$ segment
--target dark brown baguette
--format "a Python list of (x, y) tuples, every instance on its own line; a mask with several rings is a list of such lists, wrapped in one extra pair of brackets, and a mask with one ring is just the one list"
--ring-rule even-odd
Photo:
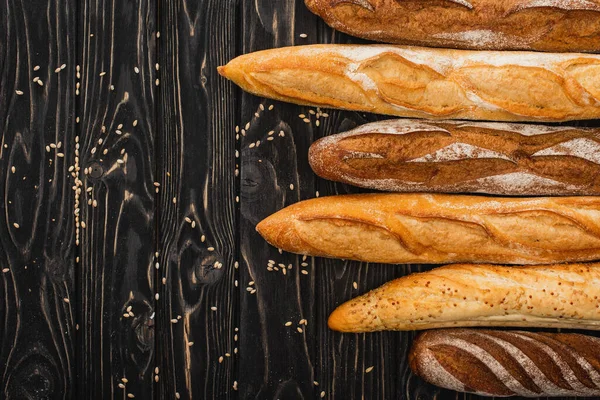
[(489, 327), (493, 326), (510, 327), (540, 327), (600, 330), (600, 264), (574, 264), (531, 266), (500, 266), (480, 264), (458, 264), (437, 268), (427, 272), (411, 274), (389, 282), (365, 294), (343, 303), (329, 317), (328, 324), (331, 329), (343, 332), (370, 332), (388, 330), (398, 331), (458, 327)]
[(355, 36), (390, 43), (468, 49), (493, 50), (530, 50), (560, 52), (576, 51), (591, 52), (600, 50), (600, 0), (385, 0), (304, 0), (309, 9), (321, 17), (332, 27)]
[(325, 197), (299, 202), (272, 215), (258, 224), (257, 230), (271, 244), (281, 249), (301, 254), (386, 263), (446, 263), (469, 262), (508, 264), (540, 264), (600, 260), (600, 197), (558, 197), (518, 198), (423, 194), (363, 194)]
[(600, 195), (600, 129), (593, 129), (500, 123), (406, 120), (387, 120), (361, 126), (351, 131), (323, 138), (312, 144), (309, 153), (309, 161), (315, 173), (324, 178), (362, 187), (387, 191), (409, 192), (484, 193), (503, 195)]
[(522, 396), (526, 397), (559, 396), (600, 396), (600, 338), (578, 334), (537, 333), (518, 331), (507, 331), (460, 329), (441, 330), (425, 332), (416, 338), (409, 355), (410, 366), (413, 372), (427, 381), (438, 386), (461, 392), (470, 392), (486, 396)]

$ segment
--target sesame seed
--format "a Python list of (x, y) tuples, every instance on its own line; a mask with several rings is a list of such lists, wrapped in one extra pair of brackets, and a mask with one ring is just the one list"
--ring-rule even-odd
[(62, 64), (60, 67), (61, 71), (62, 70), (66, 68), (66, 64)]
[(326, 394), (325, 391), (323, 391), (320, 393), (320, 397), (323, 398), (324, 398)]
[(294, 190), (294, 185), (292, 184), (289, 185), (290, 190)]
[(315, 124), (318, 128), (320, 125), (320, 121), (318, 120), (316, 120)]
[(317, 381), (313, 381), (314, 386), (319, 386), (319, 383)]
[(318, 199), (319, 195), (319, 191), (316, 191), (316, 196)]
[(135, 397), (132, 393), (128, 393), (127, 396), (129, 398), (135, 398)]
[(107, 74), (105, 73), (107, 72), (102, 72), (98, 75), (101, 77)]
[(156, 35), (157, 38), (160, 38), (160, 32), (157, 32)]
[(233, 388), (236, 392), (238, 389), (238, 382), (236, 381), (235, 380), (233, 384)]
[(136, 67), (138, 66), (134, 67), (134, 72), (137, 74), (139, 74), (140, 71), (138, 67)]
[(173, 204), (176, 204), (177, 203), (177, 199), (175, 196), (172, 200)]
[(9, 268), (5, 268), (3, 269), (2, 270), (3, 273), (7, 273), (11, 270)]
[(303, 33), (299, 35), (301, 38), (307, 38), (308, 35), (304, 33)]
[(304, 270), (301, 270), (301, 273), (304, 275), (308, 275), (308, 271)]
[(155, 86), (159, 86), (160, 82), (161, 81), (157, 78), (155, 81)]
[(216, 306), (212, 306), (210, 309), (213, 311), (217, 311), (217, 307)]
[(156, 293), (155, 296), (155, 300), (159, 300), (159, 293)]
[(188, 347), (192, 347), (194, 344), (193, 340), (192, 342), (188, 342)]
[(155, 382), (159, 382), (159, 377), (160, 376), (156, 375), (154, 377)]
[(310, 119), (306, 118), (302, 120), (304, 121), (304, 122), (308, 124), (309, 122), (310, 124)]
[(40, 66), (38, 65), (37, 65), (32, 69), (35, 71), (36, 71), (40, 70)]
[(43, 86), (44, 85), (42, 80), (38, 80), (37, 83), (39, 86)]
[(370, 373), (372, 370), (373, 372), (374, 366), (371, 366), (365, 369), (365, 373)]
[(216, 249), (213, 247), (209, 247), (206, 249), (210, 252), (214, 251)]
[(159, 64), (157, 62), (155, 65), (155, 69), (158, 71), (160, 68)]
[(205, 242), (206, 238), (206, 236), (205, 235), (201, 235), (201, 242)]
[(245, 130), (247, 131), (250, 127), (250, 123), (248, 122), (245, 126)]
[(257, 145), (255, 143), (251, 143), (249, 146), (249, 148), (253, 148)]
[(302, 328), (298, 327), (297, 326), (297, 330), (299, 333), (303, 333), (303, 332)]
[(67, 298), (65, 298), (63, 299), (65, 303), (69, 304), (70, 302), (71, 301)]
[(121, 381), (124, 383), (128, 383), (128, 379), (124, 377), (120, 379), (122, 380)]
[(353, 282), (353, 287), (354, 289), (358, 289), (358, 285), (357, 282)]
[(24, 92), (20, 90), (16, 90), (15, 93), (18, 95), (23, 95), (24, 93)]
[(11, 172), (14, 174), (16, 171), (16, 169), (13, 165), (11, 168)]
[(220, 364), (221, 363), (222, 363), (224, 359), (223, 356), (220, 356), (218, 360)]
[(299, 322), (300, 325), (305, 325), (306, 327), (307, 323), (307, 320), (305, 319), (301, 319)]
[(171, 321), (170, 319), (171, 323), (176, 324), (174, 323), (178, 323), (178, 320), (176, 319), (171, 319)]
[(293, 322), (289, 321), (284, 324), (287, 328), (288, 327), (292, 325), (292, 323)]
[(13, 222), (13, 226), (17, 229), (21, 228), (20, 227), (20, 225), (19, 224), (15, 222), (14, 224)]
[(118, 386), (119, 388), (124, 389), (125, 389), (125, 385), (123, 383), (119, 383)]

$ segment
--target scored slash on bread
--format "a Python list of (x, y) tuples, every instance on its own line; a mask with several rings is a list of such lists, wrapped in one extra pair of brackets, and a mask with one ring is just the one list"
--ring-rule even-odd
[(551, 333), (538, 333), (519, 331), (478, 330), (470, 329), (445, 329), (441, 330), (424, 332), (416, 338), (409, 354), (409, 363), (413, 372), (427, 381), (441, 387), (462, 392), (469, 392), (487, 396), (520, 396), (531, 397), (554, 396), (600, 396), (600, 338), (577, 334)]
[(538, 327), (600, 330), (600, 264), (572, 264), (520, 267), (463, 264), (441, 267), (428, 272), (412, 274), (395, 280), (341, 305), (330, 315), (328, 323), (331, 329), (343, 332), (369, 332), (387, 330), (413, 330), (454, 327), (496, 326), (515, 327)]
[(236, 83), (243, 89), (256, 95), (298, 104), (345, 109), (416, 118), (515, 121), (546, 121), (553, 122), (600, 118), (600, 55), (570, 53), (558, 54), (523, 52), (486, 52), (377, 45), (311, 45), (267, 50), (240, 56), (219, 69), (219, 73)]
[(362, 187), (387, 191), (410, 192), (482, 193), (505, 195), (600, 195), (600, 129), (591, 129), (571, 127), (554, 127), (508, 123), (489, 123), (458, 121), (430, 121), (402, 119), (381, 121), (364, 125), (350, 131), (325, 137), (313, 143), (309, 151), (309, 162), (315, 173), (321, 177)]
[(307, 7), (335, 29), (355, 36), (382, 42), (437, 47), (488, 50), (529, 50), (563, 52), (575, 51), (591, 52), (600, 51), (600, 25), (598, 21), (600, 9), (600, 1), (596, 0), (427, 0), (405, 1), (381, 0), (305, 0)]
[(556, 262), (580, 262), (600, 259), (600, 197), (583, 197), (499, 198), (434, 194), (365, 194), (323, 197), (300, 202), (283, 209), (260, 222), (257, 227), (258, 232), (275, 247), (299, 254), (385, 263), (448, 263), (471, 262), (507, 264), (544, 264)]

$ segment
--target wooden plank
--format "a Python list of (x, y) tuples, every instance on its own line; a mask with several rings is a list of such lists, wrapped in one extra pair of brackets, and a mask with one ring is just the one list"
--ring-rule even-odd
[[(3, 300), (0, 310), (0, 354), (1, 398), (70, 398), (74, 391), (74, 345), (75, 341), (74, 304), (74, 228), (71, 184), (67, 170), (73, 160), (71, 156), (74, 133), (73, 109), (74, 41), (74, 1), (35, 1), (4, 1), (0, 6), (0, 30), (3, 36), (0, 45), (0, 164), (0, 296)], [(52, 143), (54, 148), (44, 149)]]
[(76, 235), (80, 244), (79, 291), (81, 306), (78, 315), (81, 336), (78, 346), (78, 379), (83, 383), (78, 387), (77, 398), (124, 398), (128, 392), (137, 398), (148, 399), (153, 397), (155, 286), (154, 251), (155, 247), (155, 219), (154, 152), (156, 129), (155, 99), (156, 93), (156, 0), (126, 1), (86, 0), (79, 3), (78, 30), (79, 89), (77, 115), (80, 131), (77, 150), (79, 173), (77, 205), (81, 210)]
[(158, 148), (159, 176), (162, 186), (159, 201), (160, 278), (166, 281), (161, 287), (157, 324), (162, 329), (158, 341), (162, 398), (172, 398), (177, 392), (181, 398), (224, 399), (233, 397), (237, 359), (234, 337), (238, 322), (238, 289), (233, 285), (238, 275), (234, 266), (238, 256), (236, 248), (238, 212), (235, 197), (239, 179), (236, 175), (236, 145), (234, 129), (236, 110), (234, 87), (217, 74), (216, 67), (225, 63), (235, 55), (236, 35), (242, 29), (238, 24), (238, 2), (218, 0), (165, 0), (160, 3), (162, 28), (160, 43), (161, 99), (162, 117)]
[[(318, 345), (316, 316), (314, 311), (316, 277), (311, 262), (293, 254), (281, 254), (267, 244), (255, 231), (255, 225), (262, 219), (283, 207), (315, 195), (314, 176), (309, 167), (306, 155), (314, 134), (315, 115), (309, 113), (315, 109), (262, 100), (247, 94), (242, 94), (240, 127), (245, 129), (245, 135), (241, 135), (241, 224), (240, 228), (242, 261), (240, 273), (241, 299), (240, 350), (240, 398), (311, 398), (315, 397), (313, 359)], [(301, 1), (281, 0), (277, 1), (245, 2), (242, 18), (247, 29), (244, 35), (242, 53), (308, 42), (301, 34), (313, 37), (316, 33), (316, 20)], [(303, 118), (308, 118), (314, 122), (307, 125)], [(275, 261), (270, 267), (269, 260)], [(304, 319), (307, 324), (299, 324)]]

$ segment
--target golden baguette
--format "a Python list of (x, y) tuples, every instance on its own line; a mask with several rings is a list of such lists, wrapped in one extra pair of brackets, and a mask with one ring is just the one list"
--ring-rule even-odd
[(550, 53), (474, 51), (439, 49), (378, 45), (311, 45), (267, 50), (240, 56), (219, 69), (219, 73), (249, 92), (261, 96), (299, 104), (363, 111), (407, 117), (515, 121), (562, 121), (600, 118), (600, 55), (570, 53), (554, 54)]
[(600, 0), (536, 0), (440, 0), (418, 1), (376, 0), (304, 0), (309, 9), (324, 19), (327, 24), (338, 30), (355, 36), (383, 42), (439, 47), (490, 50), (586, 51), (600, 51)]
[(328, 323), (331, 329), (344, 332), (369, 332), (385, 330), (413, 330), (454, 327), (494, 326), (517, 327), (540, 327), (600, 330), (600, 264), (576, 264), (524, 267), (513, 267), (469, 264), (444, 266), (428, 272), (409, 275), (393, 281), (341, 305), (330, 315)]
[(444, 263), (471, 262), (509, 264), (540, 264), (600, 260), (600, 197), (502, 198), (432, 194), (363, 194), (325, 197), (299, 202), (278, 212), (259, 223), (256, 230), (270, 243), (283, 250), (301, 254), (384, 263)]

